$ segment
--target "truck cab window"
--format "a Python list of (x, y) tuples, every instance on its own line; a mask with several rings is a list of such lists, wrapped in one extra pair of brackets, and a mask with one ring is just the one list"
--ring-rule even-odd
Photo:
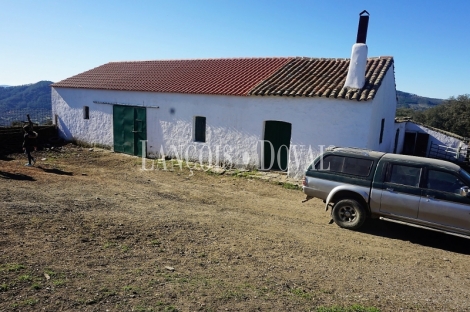
[(403, 165), (392, 164), (387, 180), (387, 182), (398, 184), (411, 186), (415, 187), (419, 187), (419, 184), (421, 172), (421, 168)]
[(464, 182), (463, 182), (457, 177), (453, 174), (441, 171), (433, 170), (429, 170), (428, 177), (426, 185), (428, 189), (429, 189), (451, 193), (460, 194), (460, 187), (466, 186)]

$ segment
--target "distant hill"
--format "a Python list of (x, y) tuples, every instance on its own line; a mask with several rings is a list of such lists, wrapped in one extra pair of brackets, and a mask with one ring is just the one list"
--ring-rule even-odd
[(52, 120), (51, 85), (52, 81), (41, 81), (36, 83), (27, 85), (17, 86), (0, 87), (0, 127), (20, 126), (26, 119), (26, 115), (29, 114), (33, 122), (39, 124), (51, 124)]
[(50, 81), (41, 81), (36, 83), (27, 85), (6, 87), (0, 88), (0, 112), (11, 110), (24, 109), (51, 109), (51, 90), (50, 85), (53, 83)]
[(430, 98), (417, 95), (397, 90), (397, 94), (398, 102), (397, 108), (410, 108), (414, 110), (423, 110), (434, 107), (440, 104), (445, 100), (442, 99)]
[(0, 87), (10, 87), (7, 85), (0, 85)]

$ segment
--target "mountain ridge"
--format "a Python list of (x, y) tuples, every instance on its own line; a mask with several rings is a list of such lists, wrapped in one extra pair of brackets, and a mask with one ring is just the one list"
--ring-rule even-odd
[(11, 86), (0, 88), (0, 111), (4, 111), (22, 109), (51, 109), (51, 92), (50, 85), (54, 82), (48, 81), (40, 81), (36, 83), (18, 86)]
[(424, 110), (433, 107), (443, 103), (444, 99), (433, 98), (421, 96), (415, 94), (397, 90), (397, 108), (410, 108), (414, 110)]

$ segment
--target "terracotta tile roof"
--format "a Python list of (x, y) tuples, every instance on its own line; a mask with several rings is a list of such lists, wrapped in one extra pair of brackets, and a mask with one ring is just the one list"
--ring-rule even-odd
[(111, 62), (51, 85), (55, 87), (83, 88), (117, 90), (179, 93), (213, 94), (226, 95), (247, 95), (252, 88), (271, 75), (293, 58), (242, 58), (220, 59), (182, 60), (144, 61), (130, 62)]
[(349, 66), (350, 59), (334, 59), (277, 57), (279, 58), (244, 58), (222, 59), (150, 61), (122, 62), (111, 62), (53, 84), (52, 87), (81, 88), (115, 90), (207, 94), (229, 95), (280, 96), (294, 96), (339, 98), (355, 100), (368, 100), (372, 99), (380, 86), (387, 70), (393, 65), (393, 57), (368, 58), (366, 73), (366, 85), (361, 89), (355, 89), (343, 88)]
[(295, 58), (252, 90), (249, 94), (256, 95), (295, 96), (318, 97), (341, 98), (355, 100), (368, 100), (372, 99), (380, 86), (387, 71), (393, 64), (393, 57), (368, 58), (366, 69), (366, 79), (364, 87), (360, 89), (343, 88), (349, 67), (350, 59), (330, 59), (308, 58)]

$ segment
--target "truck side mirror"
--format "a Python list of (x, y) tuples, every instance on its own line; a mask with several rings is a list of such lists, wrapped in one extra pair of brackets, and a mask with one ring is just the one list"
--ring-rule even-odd
[(460, 195), (466, 197), (470, 197), (470, 191), (468, 186), (464, 186), (460, 188)]

